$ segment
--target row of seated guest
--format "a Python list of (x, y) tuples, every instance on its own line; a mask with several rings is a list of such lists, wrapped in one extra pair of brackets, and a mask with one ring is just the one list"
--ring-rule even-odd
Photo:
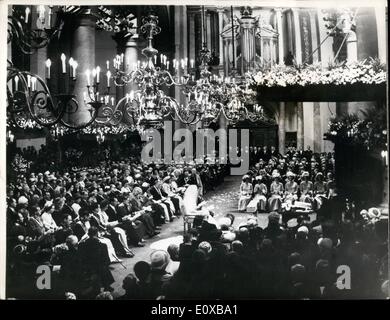
[(310, 167), (305, 157), (297, 158), (295, 154), (285, 156), (275, 157), (266, 162), (261, 158), (243, 178), (243, 182), (240, 186), (240, 196), (238, 204), (238, 210), (242, 212), (248, 211), (253, 212), (280, 211), (282, 207), (282, 203), (288, 200), (292, 202), (296, 200), (311, 203), (313, 210), (320, 209), (323, 197), (331, 197), (335, 195), (335, 183), (333, 174), (334, 168), (334, 160), (332, 155), (323, 154), (316, 157), (312, 156)]
[[(50, 259), (57, 247), (61, 248), (69, 236), (74, 235), (80, 244), (89, 239), (91, 228), (96, 228), (98, 233), (93, 235), (105, 247), (105, 260), (109, 263), (121, 262), (120, 257), (134, 257), (131, 246), (144, 246), (145, 238), (157, 235), (163, 224), (171, 221), (182, 213), (182, 193), (188, 184), (196, 184), (201, 189), (203, 183), (198, 172), (214, 169), (217, 175), (226, 172), (215, 165), (142, 165), (135, 158), (118, 162), (103, 162), (99, 167), (89, 168), (76, 168), (54, 172), (33, 172), (28, 175), (20, 175), (13, 181), (8, 181), (7, 192), (8, 201), (7, 216), (7, 233), (11, 270), (10, 274), (29, 274), (32, 280), (34, 275), (23, 271), (26, 260), (32, 265), (39, 265)], [(100, 283), (104, 288), (108, 286), (107, 277), (102, 275)]]
[[(255, 217), (251, 217), (239, 225), (234, 227), (234, 215), (227, 214), (213, 220), (207, 219), (198, 221), (190, 232), (185, 235), (182, 243), (171, 243), (166, 251), (157, 249), (150, 254), (150, 260), (136, 262), (133, 271), (123, 279), (124, 295), (117, 298), (122, 300), (147, 299), (265, 299), (269, 298), (306, 299), (344, 299), (389, 298), (388, 258), (387, 253), (388, 241), (387, 218), (382, 216), (378, 209), (372, 208), (363, 212), (353, 220), (346, 219), (338, 223), (331, 220), (315, 220), (311, 222), (302, 216), (298, 217), (296, 226), (283, 227), (280, 223), (281, 216), (273, 211), (268, 217), (268, 225), (264, 228), (259, 226)], [(347, 290), (340, 289), (338, 266), (349, 266), (351, 276), (351, 287)], [(66, 265), (76, 274), (78, 260), (66, 258)], [(98, 294), (96, 299), (114, 299), (109, 292)], [(83, 248), (77, 249), (77, 245), (71, 244), (74, 256)], [(73, 299), (82, 297), (76, 291), (72, 291)]]

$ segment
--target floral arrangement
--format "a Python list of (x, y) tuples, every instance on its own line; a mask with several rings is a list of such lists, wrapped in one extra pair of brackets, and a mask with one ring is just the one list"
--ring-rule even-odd
[(275, 87), (276, 86), (283, 87), (295, 85), (303, 86), (312, 85), (340, 85), (360, 83), (363, 84), (381, 84), (386, 82), (386, 67), (377, 59), (370, 58), (363, 61), (353, 62), (345, 61), (339, 64), (334, 65), (330, 65), (325, 69), (319, 64), (299, 66), (282, 66), (278, 65), (272, 66), (268, 71), (260, 71), (250, 77), (250, 85), (255, 86)]
[(378, 110), (374, 108), (374, 109), (368, 112), (360, 111), (366, 116), (363, 120), (356, 114), (349, 114), (344, 116), (331, 119), (328, 125), (328, 132), (325, 134), (327, 138), (332, 141), (339, 140), (344, 140), (350, 143), (364, 146), (368, 150), (371, 148), (379, 148), (383, 150), (387, 149), (386, 113), (384, 108)]
[(17, 153), (11, 164), (12, 169), (18, 174), (22, 174), (26, 173), (30, 166), (31, 162), (27, 161), (22, 155), (18, 154)]

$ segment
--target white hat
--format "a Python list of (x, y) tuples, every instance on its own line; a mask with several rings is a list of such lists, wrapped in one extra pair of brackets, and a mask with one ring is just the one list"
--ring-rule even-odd
[(310, 233), (309, 232), (308, 228), (306, 226), (302, 226), (298, 228), (297, 231), (298, 232), (302, 232), (306, 234)]
[(18, 203), (19, 204), (28, 204), (28, 200), (25, 196), (21, 196), (20, 198), (19, 196)]

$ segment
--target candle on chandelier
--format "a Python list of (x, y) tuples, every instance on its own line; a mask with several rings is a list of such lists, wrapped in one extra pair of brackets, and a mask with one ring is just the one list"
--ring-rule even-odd
[(110, 67), (109, 60), (106, 61), (106, 66), (107, 70), (111, 68)]
[(140, 68), (140, 65), (141, 63), (139, 59), (137, 62), (137, 68)]
[(114, 106), (115, 98), (113, 97), (111, 97), (111, 105)]
[(30, 12), (30, 8), (28, 7), (26, 7), (25, 12), (25, 22), (27, 25), (28, 21), (28, 20)]
[(96, 68), (95, 67), (92, 71), (92, 76), (94, 84), (95, 82), (96, 72)]
[(73, 73), (73, 63), (74, 61), (72, 57), (71, 56), (68, 62), (69, 66), (69, 76), (71, 77)]
[(169, 69), (169, 67), (170, 61), (168, 59), (166, 66), (167, 69)]
[(106, 95), (104, 99), (105, 104), (108, 105), (109, 103), (109, 95)]
[(99, 66), (97, 66), (96, 69), (96, 81), (98, 85), (100, 82), (100, 71), (101, 71)]
[(48, 21), (48, 26), (50, 30), (51, 27), (52, 13), (52, 6), (49, 6)]
[(15, 79), (15, 90), (17, 91), (18, 90), (18, 86), (19, 78), (18, 76), (15, 76), (14, 81)]
[(74, 80), (75, 78), (76, 80), (76, 70), (78, 66), (77, 60), (76, 62), (75, 59), (72, 66), (73, 70), (72, 76)]
[(31, 77), (31, 87), (32, 91), (36, 91), (36, 87), (37, 79), (36, 77)]
[(124, 53), (122, 53), (120, 57), (120, 60), (123, 65), (124, 59)]
[(134, 91), (132, 90), (131, 89), (129, 97), (131, 101), (134, 100)]
[(154, 63), (156, 66), (157, 62), (157, 55), (154, 55)]
[(31, 76), (29, 75), (27, 75), (27, 83), (29, 89), (31, 86)]
[(47, 80), (48, 79), (50, 79), (50, 75), (51, 61), (50, 59), (47, 59), (45, 63), (46, 67)]
[(85, 73), (87, 80), (87, 86), (90, 86), (90, 75), (91, 73), (89, 69), (87, 69)]
[(163, 60), (163, 54), (160, 54), (160, 64), (162, 64)]
[(65, 74), (66, 72), (66, 67), (65, 60), (66, 62), (66, 57), (64, 53), (61, 54), (62, 68), (62, 73)]
[(191, 68), (194, 68), (194, 59), (191, 59), (190, 62)]
[(111, 72), (109, 71), (108, 70), (106, 74), (107, 80), (107, 86), (109, 89), (110, 85), (110, 82)]
[(129, 103), (129, 95), (127, 92), (126, 97), (126, 103)]
[(85, 103), (87, 100), (87, 95), (85, 91), (83, 93), (83, 97)]

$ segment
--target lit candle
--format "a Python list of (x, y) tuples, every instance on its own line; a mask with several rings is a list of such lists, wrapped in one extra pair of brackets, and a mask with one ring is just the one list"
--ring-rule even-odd
[(27, 80), (28, 88), (32, 87), (31, 86), (31, 76), (29, 75), (27, 75)]
[(48, 28), (51, 29), (51, 25), (52, 13), (52, 6), (49, 6), (48, 22)]
[(92, 74), (93, 80), (95, 82), (96, 73), (96, 69), (95, 68), (92, 70)]
[(111, 103), (113, 107), (114, 105), (115, 99), (113, 98), (115, 97), (111, 97)]
[(32, 77), (31, 80), (31, 87), (32, 91), (36, 91), (36, 87), (37, 79), (36, 77)]
[(111, 68), (109, 66), (109, 59), (108, 61), (107, 59), (106, 64), (107, 69)]
[(45, 63), (46, 67), (47, 75), (47, 79), (50, 79), (50, 74), (51, 60), (49, 59), (47, 59)]
[(127, 92), (126, 97), (126, 103), (129, 103), (129, 95)]
[(18, 86), (19, 78), (18, 76), (15, 76), (14, 81), (15, 79), (15, 90), (17, 91), (18, 90)]
[(87, 86), (90, 86), (90, 73), (91, 73), (89, 69), (87, 69), (85, 73), (87, 80)]
[(163, 54), (160, 54), (160, 64), (162, 64), (163, 60)]
[(157, 62), (157, 55), (154, 55), (154, 63), (156, 66)]
[(73, 63), (74, 61), (72, 57), (70, 57), (69, 62), (68, 62), (70, 66), (70, 76), (72, 76), (73, 72)]
[(87, 95), (85, 91), (83, 93), (83, 97), (85, 103), (87, 100)]
[(140, 68), (140, 60), (138, 60), (137, 63), (137, 68)]
[(108, 105), (109, 103), (109, 97), (107, 94), (105, 97), (105, 104)]
[(170, 61), (168, 60), (166, 66), (168, 70), (169, 68)]
[(194, 59), (191, 59), (190, 62), (191, 68), (194, 68)]
[(62, 73), (64, 73), (65, 75), (66, 71), (66, 67), (65, 60), (66, 62), (66, 57), (64, 53), (61, 54), (62, 68)]
[(27, 25), (28, 21), (28, 20), (30, 12), (30, 8), (28, 7), (26, 7), (25, 12), (25, 22)]
[(131, 101), (134, 100), (134, 92), (135, 91), (131, 90), (129, 97)]
[(106, 74), (107, 78), (107, 86), (109, 89), (110, 85), (110, 82), (111, 72), (109, 71), (108, 70)]
[(123, 65), (124, 59), (124, 53), (122, 53), (120, 57), (120, 60)]
[(77, 60), (76, 62), (74, 59), (73, 66), (73, 74), (72, 75), (75, 80), (76, 77), (76, 70), (78, 66)]
[(96, 71), (96, 80), (97, 78), (96, 82), (99, 83), (100, 81), (100, 68), (101, 67), (97, 66)]

